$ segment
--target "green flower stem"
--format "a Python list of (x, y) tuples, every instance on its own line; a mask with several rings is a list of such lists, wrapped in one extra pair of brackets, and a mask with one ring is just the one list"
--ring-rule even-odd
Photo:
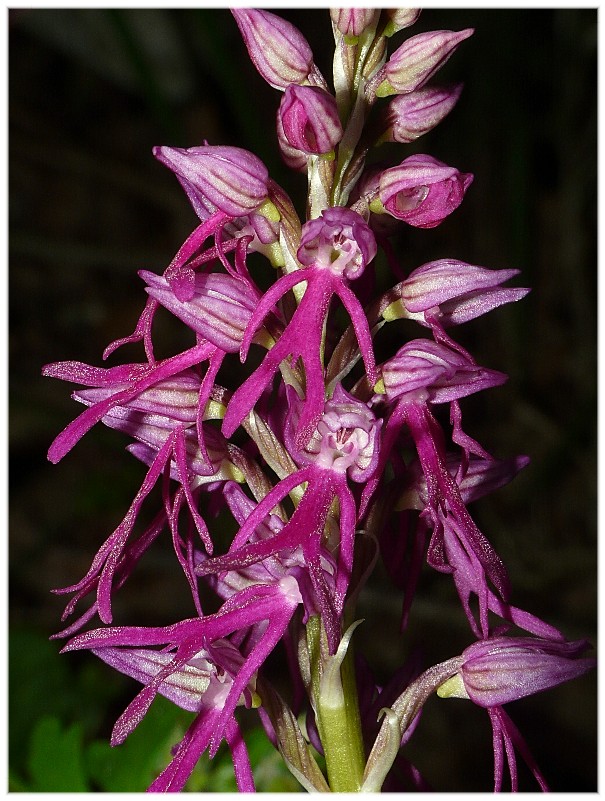
[(324, 752), (330, 788), (332, 792), (358, 792), (361, 788), (365, 762), (365, 757), (354, 670), (352, 649), (347, 647), (352, 628), (348, 630), (336, 655), (329, 656), (325, 640), (325, 634), (319, 617), (313, 617), (307, 625), (308, 648), (311, 660), (312, 683), (317, 725)]

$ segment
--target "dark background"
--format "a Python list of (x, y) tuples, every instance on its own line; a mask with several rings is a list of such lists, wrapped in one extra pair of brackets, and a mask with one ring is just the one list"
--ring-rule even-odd
[[(98, 546), (119, 522), (140, 483), (143, 468), (122, 451), (124, 443), (115, 432), (94, 429), (58, 467), (45, 461), (46, 448), (77, 411), (68, 386), (39, 376), (42, 364), (71, 358), (98, 365), (106, 343), (131, 331), (144, 301), (137, 269), (161, 272), (197, 221), (175, 178), (151, 156), (152, 145), (234, 144), (256, 152), (302, 209), (306, 181), (281, 166), (275, 144), (274, 115), (280, 98), (251, 67), (235, 24), (227, 10), (24, 10), (9, 11), (10, 391), (10, 610), (12, 631), (31, 633), (32, 660), (58, 626), (62, 603), (48, 591), (81, 578)], [(462, 403), (466, 430), (499, 457), (526, 452), (533, 462), (511, 485), (477, 504), (472, 512), (511, 570), (514, 602), (559, 626), (570, 639), (588, 636), (596, 646), (596, 87), (597, 11), (589, 9), (429, 10), (395, 41), (426, 30), (476, 28), (437, 77), (437, 83), (463, 80), (466, 87), (455, 111), (433, 132), (412, 145), (381, 150), (379, 156), (397, 162), (413, 152), (425, 152), (476, 176), (462, 206), (436, 230), (407, 230), (396, 243), (405, 270), (446, 256), (493, 268), (520, 268), (519, 285), (533, 287), (527, 298), (453, 332), (484, 365), (509, 373), (507, 385)], [(554, 791), (596, 790), (596, 676), (591, 676), (509, 707)], [(448, 657), (470, 642), (470, 632), (445, 577), (426, 571), (414, 606), (408, 639), (397, 638), (399, 596), (370, 588), (363, 604), (380, 622), (360, 627), (358, 642), (381, 678), (387, 677), (417, 641), (425, 647), (426, 663)], [(408, 753), (437, 790), (488, 790), (491, 785), (491, 739), (486, 715), (465, 702), (431, 700)], [(171, 622), (191, 613), (186, 591), (174, 585), (173, 561), (161, 547), (151, 554), (118, 614), (125, 622)], [(283, 11), (305, 33), (324, 75), (330, 80), (332, 43), (327, 10)], [(12, 758), (21, 759), (31, 721), (23, 711), (12, 709), (11, 727), (20, 731)], [(167, 348), (177, 343), (173, 331), (166, 331)], [(522, 789), (536, 789), (522, 772)]]

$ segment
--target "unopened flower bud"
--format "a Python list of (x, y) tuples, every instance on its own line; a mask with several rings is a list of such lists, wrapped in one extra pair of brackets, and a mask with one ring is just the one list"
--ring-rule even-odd
[(354, 44), (363, 31), (372, 26), (375, 25), (380, 13), (378, 9), (349, 8), (341, 9), (330, 9), (330, 15), (334, 25), (344, 36), (347, 44)]
[(390, 320), (404, 317), (416, 320), (421, 324), (426, 324), (425, 312), (437, 312), (440, 324), (447, 326), (459, 324), (475, 318), (503, 304), (521, 299), (530, 291), (526, 288), (501, 288), (502, 284), (520, 273), (515, 269), (493, 270), (451, 259), (441, 259), (423, 265), (412, 272), (397, 288), (400, 298), (383, 311), (383, 319)]
[(462, 83), (450, 88), (427, 87), (408, 93), (399, 95), (391, 100), (386, 113), (388, 128), (381, 138), (382, 142), (410, 143), (431, 130), (442, 121), (453, 108), (459, 99), (462, 89)]
[(268, 198), (268, 171), (263, 162), (250, 152), (237, 147), (204, 145), (186, 149), (163, 146), (154, 148), (152, 153), (175, 173), (200, 219), (205, 220), (208, 216), (209, 207), (208, 202), (214, 207), (233, 217), (245, 216), (256, 209)]
[(324, 210), (321, 216), (304, 224), (297, 256), (301, 264), (325, 268), (352, 281), (361, 275), (365, 267), (375, 256), (377, 249), (376, 240), (370, 228), (359, 214), (345, 207), (333, 207)]
[[(186, 370), (169, 378), (159, 381), (130, 399), (126, 405), (120, 408), (142, 413), (146, 415), (160, 416), (172, 422), (173, 427), (180, 422), (191, 423), (196, 422), (200, 388), (200, 377), (192, 370)], [(87, 388), (76, 391), (72, 397), (88, 406), (103, 401), (122, 389), (127, 388), (128, 383), (110, 386), (100, 386)]]
[(391, 402), (405, 396), (412, 402), (416, 401), (436, 403), (448, 402), (503, 383), (508, 379), (505, 374), (479, 366), (460, 353), (440, 343), (425, 339), (415, 339), (407, 342), (392, 359), (388, 360), (382, 367), (382, 380), (388, 401)]
[(437, 225), (460, 205), (468, 188), (473, 180), (472, 174), (462, 173), (430, 156), (419, 154), (408, 157), (398, 166), (384, 170), (380, 176), (379, 185), (379, 200), (386, 211), (393, 216), (415, 227), (431, 228)]
[(445, 63), (455, 51), (461, 42), (474, 34), (474, 29), (466, 29), (459, 32), (442, 30), (419, 34), (407, 40), (393, 53), (381, 73), (382, 81), (376, 89), (376, 96), (381, 97), (414, 91), (424, 85)]
[(457, 674), (439, 688), (438, 693), (441, 697), (459, 697), (471, 699), (477, 705), (488, 708), (501, 705), (555, 686), (584, 674), (595, 666), (595, 658), (582, 656), (591, 645), (586, 641), (567, 642), (540, 638), (520, 637), (496, 637), (475, 642), (462, 653), (464, 661)]
[(326, 154), (331, 152), (343, 136), (343, 130), (339, 117), (335, 98), (330, 93), (319, 87), (291, 85), (285, 91), (278, 111), (278, 115), (285, 137), (291, 146), (308, 154)]
[(385, 9), (381, 12), (389, 19), (383, 31), (384, 36), (389, 37), (403, 29), (413, 25), (417, 20), (421, 13), (421, 9), (413, 8), (394, 8), (390, 9)]
[(236, 8), (231, 11), (238, 25), (251, 59), (261, 76), (274, 88), (284, 89), (291, 83), (299, 84), (304, 82), (313, 68), (313, 55), (310, 47), (303, 35), (296, 27), (281, 17), (264, 10), (241, 8)]
[(248, 283), (228, 275), (219, 273), (196, 273), (194, 280), (194, 290), (191, 299), (186, 301), (179, 300), (166, 278), (147, 271), (140, 271), (140, 275), (147, 283), (146, 292), (160, 303), (194, 331), (225, 352), (237, 352), (241, 345), (245, 329), (258, 302), (259, 298), (251, 289)]

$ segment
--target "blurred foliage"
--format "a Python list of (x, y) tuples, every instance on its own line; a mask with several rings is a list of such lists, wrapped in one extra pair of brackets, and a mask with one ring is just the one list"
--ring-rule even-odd
[[(10, 635), (9, 654), (9, 678), (11, 689), (9, 700), (9, 790), (13, 792), (142, 792), (170, 761), (170, 749), (180, 741), (194, 715), (182, 710), (161, 696), (157, 696), (149, 711), (135, 730), (120, 747), (111, 748), (108, 735), (114, 719), (134, 694), (135, 682), (108, 671), (103, 663), (91, 658), (79, 659), (76, 667), (58, 653), (58, 649), (39, 632), (22, 626), (14, 628)], [(244, 732), (258, 792), (295, 792), (301, 789), (269, 741), (262, 727), (257, 725)], [(224, 743), (214, 760), (209, 760), (205, 754), (199, 761), (185, 788), (190, 791), (202, 792), (237, 791), (230, 754)]]
[[(95, 551), (124, 514), (141, 480), (143, 468), (121, 450), (125, 443), (116, 432), (94, 429), (59, 466), (51, 467), (44, 458), (52, 438), (77, 413), (66, 386), (39, 378), (45, 362), (71, 358), (96, 364), (106, 343), (131, 331), (143, 303), (137, 269), (161, 272), (197, 221), (176, 181), (151, 155), (152, 145), (233, 144), (255, 151), (303, 210), (305, 181), (280, 164), (273, 133), (278, 94), (262, 81), (250, 63), (236, 27), (225, 9), (31, 9), (9, 10), (10, 500), (10, 729), (11, 784), (14, 790), (109, 789), (141, 788), (162, 764), (187, 721), (159, 698), (139, 730), (119, 749), (107, 746), (111, 724), (129, 701), (130, 684), (86, 654), (58, 657), (59, 643), (45, 641), (58, 627), (62, 603), (48, 591), (80, 579)], [(426, 9), (415, 26), (397, 38), (432, 29), (477, 29), (438, 75), (439, 82), (464, 80), (465, 89), (457, 108), (438, 128), (409, 148), (383, 146), (373, 158), (399, 160), (412, 152), (427, 152), (476, 176), (462, 207), (435, 230), (405, 230), (396, 243), (404, 270), (447, 256), (494, 268), (516, 267), (532, 293), (518, 305), (498, 310), (454, 333), (481, 363), (510, 374), (507, 386), (463, 402), (464, 427), (498, 457), (527, 452), (533, 461), (511, 486), (480, 502), (472, 512), (511, 570), (514, 602), (548, 619), (572, 638), (588, 636), (596, 646), (596, 113), (597, 9)], [(468, 645), (469, 631), (447, 577), (425, 570), (406, 637), (398, 634), (399, 597), (379, 570), (361, 603), (370, 625), (358, 629), (358, 646), (382, 680), (398, 666), (412, 647), (421, 643), (428, 665)], [(513, 705), (510, 710), (555, 790), (588, 791), (596, 789), (596, 676)], [(489, 788), (492, 765), (490, 733), (484, 714), (453, 701), (445, 707), (431, 700), (408, 753), (435, 788), (469, 791)], [(116, 603), (116, 622), (160, 625), (193, 613), (186, 587), (175, 584), (168, 543), (156, 544)], [(283, 13), (307, 35), (321, 70), (329, 77), (332, 45), (327, 10), (289, 9)], [(192, 779), (196, 789), (228, 789), (232, 782), (229, 756), (210, 766), (202, 760)], [(257, 779), (267, 770), (266, 789), (285, 787), (287, 781), (253, 729), (249, 733)], [(162, 323), (158, 332), (168, 353), (181, 345), (179, 330)], [(391, 337), (417, 335), (417, 328), (393, 323)], [(288, 683), (282, 660), (271, 660), (279, 683)]]

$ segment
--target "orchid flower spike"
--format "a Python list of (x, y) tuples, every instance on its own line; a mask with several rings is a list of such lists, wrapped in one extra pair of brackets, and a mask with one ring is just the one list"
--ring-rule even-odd
[[(149, 789), (160, 792), (183, 791), (201, 754), (214, 758), (223, 742), (227, 743), (239, 792), (262, 790), (263, 770), (254, 775), (240, 725), (248, 707), (301, 787), (314, 793), (428, 790), (428, 783), (401, 749), (414, 736), (425, 701), (435, 692), (469, 700), (486, 709), (492, 725), (496, 792), (502, 789), (506, 759), (512, 790), (518, 789), (515, 750), (522, 756), (543, 790), (547, 784), (504, 705), (583, 674), (595, 664), (585, 641), (569, 642), (558, 628), (514, 604), (508, 568), (466, 507), (511, 480), (529, 461), (525, 456), (496, 459), (461, 427), (463, 398), (505, 383), (506, 374), (480, 365), (449, 330), (526, 296), (529, 289), (506, 284), (520, 272), (508, 266), (494, 271), (453, 257), (409, 263), (426, 234), (418, 234), (400, 259), (397, 238), (412, 227), (431, 231), (460, 207), (474, 178), (413, 145), (445, 119), (459, 100), (463, 84), (432, 85), (432, 79), (474, 29), (423, 31), (394, 44), (392, 37), (418, 21), (419, 8), (347, 8), (322, 12), (334, 47), (329, 85), (304, 34), (289, 19), (263, 9), (234, 8), (232, 26), (262, 79), (276, 90), (274, 142), (287, 167), (306, 174), (306, 195), (288, 195), (256, 154), (234, 144), (158, 145), (152, 155), (173, 173), (197, 217), (195, 226), (160, 273), (140, 269), (145, 304), (132, 333), (108, 344), (103, 360), (127, 344), (144, 352), (126, 363), (102, 368), (72, 360), (47, 364), (42, 374), (76, 384), (72, 397), (85, 408), (52, 441), (47, 458), (56, 464), (98, 423), (120, 434), (142, 473), (140, 488), (79, 581), (53, 591), (68, 597), (57, 638), (69, 638), (63, 651), (87, 650), (142, 686), (115, 724), (110, 743), (117, 746), (138, 726), (159, 693), (194, 716)], [(461, 653), (425, 670), (415, 654), (379, 686), (350, 639), (359, 618), (357, 605), (380, 557), (401, 598), (401, 635), (410, 621), (426, 564), (452, 583), (476, 642)], [(171, 625), (118, 625), (116, 597), (166, 531), (173, 565), (193, 604), (189, 616)], [(287, 660), (277, 690), (271, 674), (279, 658)], [(431, 626), (408, 628), (431, 637)], [(374, 149), (386, 142), (384, 163)], [(410, 640), (390, 650), (410, 651)]]

